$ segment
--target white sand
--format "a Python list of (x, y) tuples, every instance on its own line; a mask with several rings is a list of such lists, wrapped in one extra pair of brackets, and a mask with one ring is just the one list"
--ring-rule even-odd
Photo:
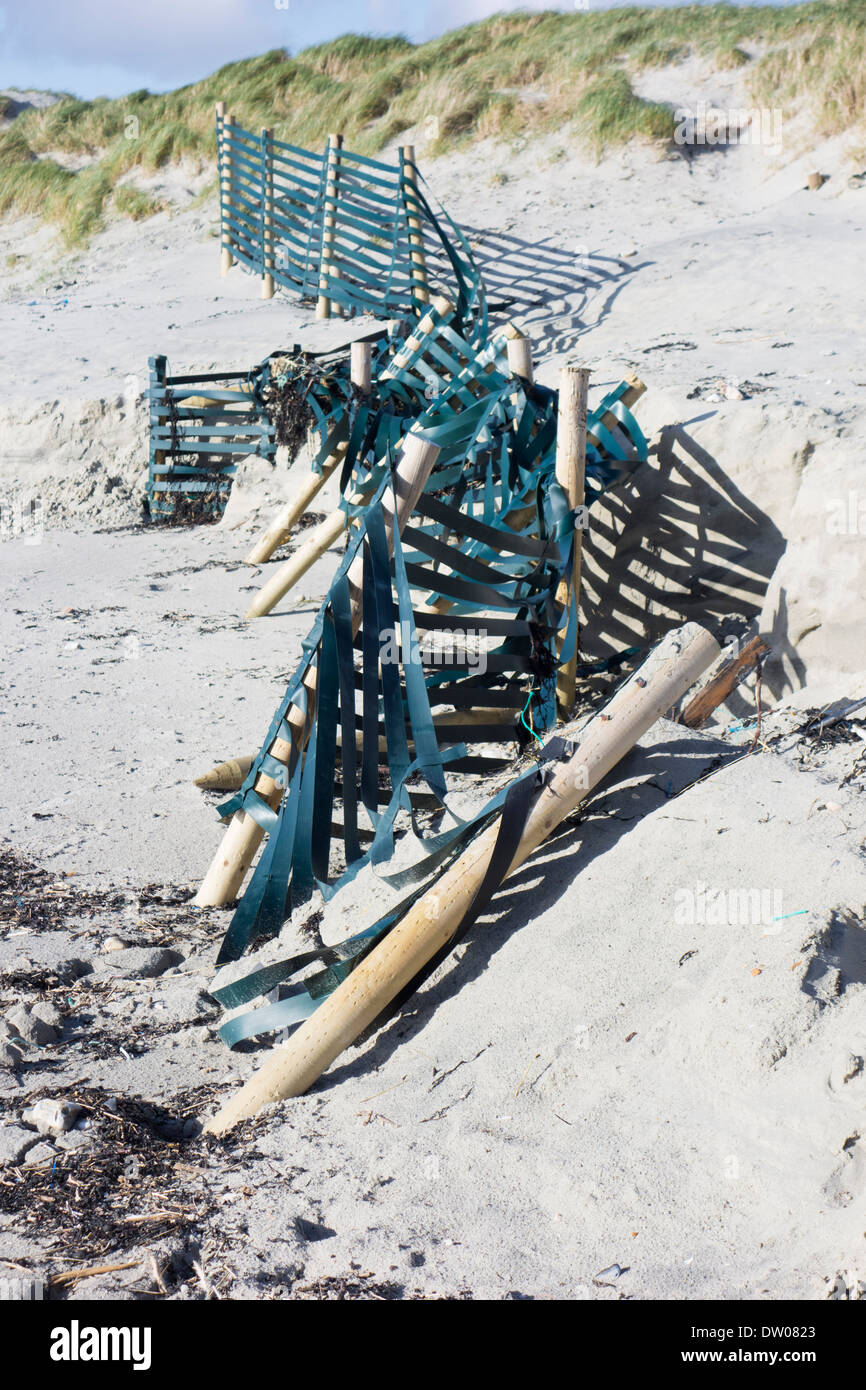
[[(819, 752), (801, 741), (766, 749), (673, 796), (745, 737), (728, 714), (711, 734), (661, 724), (619, 770), (584, 821), (564, 831), (520, 872), (456, 953), (397, 1020), (336, 1064), (310, 1095), (270, 1113), (241, 1145), (242, 1174), (214, 1155), (200, 1188), (221, 1204), (195, 1227), (210, 1278), (232, 1296), (267, 1297), (303, 1278), (349, 1273), (352, 1260), (395, 1288), (450, 1295), (609, 1298), (824, 1297), (840, 1270), (854, 1291), (864, 1279), (866, 1045), (862, 775), (844, 783), (862, 743)], [(236, 270), (220, 281), (213, 203), (107, 229), (84, 256), (60, 255), (48, 231), (26, 223), (0, 227), (3, 302), (0, 482), (8, 515), (16, 499), (44, 498), (49, 530), (38, 545), (19, 535), (1, 548), (5, 842), (84, 887), (115, 885), (127, 904), (53, 932), (0, 935), (0, 971), (33, 969), (74, 954), (99, 964), (106, 935), (152, 943), (156, 918), (187, 961), (155, 981), (123, 981), (95, 1014), (105, 1056), (68, 1037), (54, 1071), (0, 1072), (8, 1121), (33, 1087), (80, 1081), (166, 1102), (184, 1088), (248, 1075), (259, 1058), (229, 1053), (197, 1023), (227, 912), (138, 909), (135, 890), (148, 883), (195, 886), (219, 841), (219, 825), (190, 779), (218, 760), (258, 747), (337, 559), (331, 551), (273, 617), (247, 628), (239, 619), (261, 574), (241, 566), (249, 529), (138, 530), (146, 460), (146, 356), (166, 351), (175, 371), (243, 367), (296, 340), (313, 349), (363, 331), (364, 321), (320, 323), (289, 301), (260, 302), (256, 284)], [(864, 694), (864, 534), (834, 534), (829, 503), (863, 491), (862, 253), (866, 192), (850, 190), (842, 141), (783, 160), (748, 148), (659, 163), (638, 148), (595, 167), (553, 138), (516, 150), (492, 147), (423, 166), (434, 192), (492, 256), (493, 298), (511, 292), (535, 343), (539, 379), (554, 385), (560, 361), (587, 360), (599, 388), (634, 366), (650, 388), (637, 413), (656, 446), (649, 465), (597, 517), (587, 561), (587, 648), (601, 652), (652, 636), (673, 621), (741, 612), (775, 634), (764, 697), (806, 706)], [(37, 1242), (0, 1211), (0, 1257), (56, 1268), (44, 1222)], [(326, 939), (373, 918), (377, 904), (359, 891), (334, 903), (321, 926)], [(150, 1276), (144, 1268), (85, 1282), (76, 1296), (123, 1296)], [(177, 1234), (152, 1246), (180, 1258), (180, 1296), (201, 1294)], [(723, 921), (684, 920), (688, 903), (725, 893)], [(732, 893), (763, 893), (771, 908), (756, 921)], [(800, 191), (813, 166), (832, 174), (819, 194)], [(613, 1261), (626, 1270), (610, 1289), (592, 1282)], [(798, 722), (789, 710), (765, 723), (765, 737)], [(508, 181), (469, 183), (481, 168)], [(747, 399), (716, 398), (737, 382)]]

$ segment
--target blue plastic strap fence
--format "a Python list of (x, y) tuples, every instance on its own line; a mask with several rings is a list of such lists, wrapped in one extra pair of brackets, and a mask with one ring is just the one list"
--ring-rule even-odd
[(167, 519), (178, 515), (184, 501), (195, 503), (196, 515), (218, 515), (226, 503), (238, 461), (254, 452), (274, 464), (276, 456), (276, 433), (261, 394), (263, 375), (261, 367), (236, 372), (170, 376), (166, 356), (154, 356), (149, 359), (149, 395), (150, 407), (148, 505), (151, 518)]
[[(450, 384), (416, 420), (414, 429), (443, 448), (438, 465), (389, 561), (380, 501), (391, 484), (393, 453), (371, 466), (359, 452), (355, 466), (377, 494), (363, 512), (266, 737), (241, 790), (219, 809), (225, 817), (243, 808), (267, 832), (265, 847), (231, 921), (218, 961), (236, 960), (253, 942), (277, 934), (287, 917), (318, 887), (327, 899), (369, 865), (395, 890), (409, 895), (374, 926), (329, 951), (309, 952), (249, 973), (216, 993), (221, 1003), (233, 1008), (276, 990), (268, 1004), (227, 1022), (220, 1031), (228, 1045), (299, 1021), (308, 1015), (402, 914), (427, 880), (498, 810), (508, 788), (467, 821), (448, 802), (454, 776), (500, 771), (555, 722), (555, 682), (558, 663), (569, 660), (576, 646), (577, 611), (574, 596), (565, 608), (556, 598), (559, 583), (570, 573), (575, 519), (553, 474), (557, 395), (505, 377), (493, 346), (491, 371), (477, 371), (470, 352)], [(620, 400), (625, 382), (596, 407), (589, 420), (600, 435), (602, 415), (628, 425), (630, 447), (640, 450), (641, 433)], [(364, 557), (361, 630), (352, 637), (347, 571), (358, 554)], [(416, 863), (395, 873), (391, 863), (398, 829), (412, 829), (421, 853)], [(593, 497), (611, 480), (616, 464), (597, 444)], [(285, 790), (276, 812), (255, 788), (261, 772)], [(523, 529), (512, 529), (514, 506), (529, 498), (535, 502), (532, 518)], [(287, 717), (293, 706), (307, 716), (306, 740), (293, 739)], [(278, 737), (294, 748), (287, 767), (269, 752)], [(316, 712), (307, 711), (307, 689), (316, 689)], [(609, 430), (610, 445), (627, 452)]]
[(344, 149), (328, 148), (320, 155), (274, 138), (255, 135), (218, 115), (216, 128), (220, 186), (221, 244), (243, 268), (260, 277), (267, 271), (285, 291), (306, 300), (322, 297), (341, 306), (348, 314), (369, 313), (384, 318), (424, 313), (430, 293), (445, 293), (455, 302), (458, 320), (473, 341), (482, 342), (486, 335), (486, 305), (482, 279), (465, 236), (441, 208), (437, 217), (431, 199), (421, 191), (417, 166), (402, 157), (396, 167)]
[[(341, 491), (345, 494), (370, 492), (381, 478), (382, 462), (416, 423), (428, 434), (427, 415), (436, 420), (435, 440), (441, 451), (426, 491), (459, 485), (471, 489), (467, 501), (491, 509), (493, 487), (501, 512), (533, 500), (540, 473), (551, 473), (555, 462), (557, 392), (509, 376), (506, 331), (492, 335), (482, 349), (474, 349), (453, 327), (452, 314), (429, 310), (429, 330), (394, 341), (381, 337), (373, 346), (372, 390), (363, 396), (352, 386), (347, 353), (341, 349), (314, 358), (296, 346), (291, 353), (273, 354), (266, 367), (263, 397), (278, 420), (280, 401), (303, 400), (314, 445), (312, 465), (317, 470), (342, 447)], [(647, 444), (633, 416), (621, 402), (628, 383), (622, 382), (605, 396), (588, 418), (586, 483), (590, 498), (647, 456)], [(471, 484), (485, 484), (487, 491), (473, 498)]]

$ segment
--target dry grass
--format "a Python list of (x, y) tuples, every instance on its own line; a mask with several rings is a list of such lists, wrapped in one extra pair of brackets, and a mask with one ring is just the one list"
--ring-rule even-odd
[[(435, 153), (484, 137), (504, 139), (557, 130), (599, 154), (606, 146), (634, 139), (664, 142), (673, 134), (673, 112), (636, 96), (631, 79), (640, 71), (697, 52), (717, 66), (750, 66), (754, 100), (787, 111), (809, 109), (820, 135), (844, 129), (862, 117), (866, 92), (865, 0), (822, 0), (798, 6), (742, 8), (730, 5), (499, 15), (416, 47), (403, 38), (373, 39), (352, 34), (290, 56), (282, 49), (226, 66), (206, 79), (162, 96), (139, 91), (117, 100), (80, 101), (68, 96), (50, 108), (25, 112), (0, 135), (0, 212), (33, 213), (60, 224), (69, 242), (82, 242), (100, 225), (119, 177), (133, 169), (151, 171), (187, 155), (211, 163), (214, 155), (213, 106), (222, 98), (237, 121), (253, 130), (272, 125), (278, 138), (319, 149), (329, 130), (341, 129), (349, 148), (372, 155), (406, 129), (418, 126), (430, 135), (426, 148)], [(48, 151), (89, 154), (96, 162), (76, 173), (43, 156)], [(146, 216), (145, 203), (124, 194), (112, 205), (129, 216)], [(766, 55), (752, 62), (742, 44), (754, 45)]]

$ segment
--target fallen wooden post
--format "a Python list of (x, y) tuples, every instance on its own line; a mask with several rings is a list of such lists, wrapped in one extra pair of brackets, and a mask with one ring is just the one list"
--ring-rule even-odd
[[(471, 725), (500, 724), (519, 715), (520, 704), (516, 703), (512, 706), (480, 707), (473, 709), (440, 711), (432, 715), (434, 730), (445, 729), (455, 725)], [(194, 785), (204, 790), (230, 792), (239, 790), (252, 766), (254, 755), (241, 755), (220, 763), (194, 780)], [(386, 736), (379, 736), (379, 753), (387, 754), (388, 746)], [(407, 742), (410, 750), (414, 747), (410, 728), (407, 726)], [(336, 731), (336, 744), (339, 749), (342, 744), (342, 734), (339, 727)], [(364, 746), (360, 732), (357, 738), (357, 748), (359, 756)]]
[[(221, 845), (195, 898), (196, 906), (222, 905), (235, 899), (264, 833), (254, 818), (240, 809), (234, 815), (226, 831)], [(394, 512), (387, 497), (383, 501), (387, 542), (391, 547), (394, 524), (401, 532), (412, 513), (440, 451), (439, 447), (413, 431), (405, 437), (395, 477), (396, 496)], [(347, 573), (350, 590), (352, 631), (356, 634), (361, 625), (363, 558), (359, 552)], [(260, 773), (254, 788), (274, 808), (279, 805), (283, 792), (267, 774)], [(294, 705), (286, 717), (294, 742), (302, 743), (308, 728), (308, 716)], [(288, 764), (293, 743), (277, 737), (268, 750), (280, 763)], [(312, 708), (317, 682), (317, 671), (311, 667), (304, 680)]]
[[(280, 571), (273, 575), (250, 606), (245, 616), (249, 620), (267, 614), (309, 568), (335, 541), (348, 525), (348, 520), (343, 510), (337, 510), (324, 521), (303, 548), (288, 560)], [(295, 498), (286, 505), (246, 558), (247, 565), (264, 563), (287, 538), (291, 529), (345, 455), (346, 445), (341, 445), (336, 453), (323, 465), (322, 474), (312, 474)], [(404, 345), (381, 375), (381, 380), (387, 380), (397, 375), (423, 343), (424, 338), (434, 327), (434, 315), (428, 310)], [(371, 344), (354, 342), (351, 346), (352, 381), (361, 390), (368, 392), (371, 388)], [(453, 307), (447, 298), (440, 296), (433, 298), (431, 307), (443, 317), (453, 315)]]
[(309, 539), (292, 554), (269, 579), (260, 590), (244, 615), (247, 621), (268, 614), (281, 599), (307, 571), (336, 541), (349, 524), (347, 514), (338, 507), (316, 527)]
[[(498, 821), (481, 833), (409, 910), (406, 915), (299, 1028), (205, 1126), (207, 1132), (222, 1134), (266, 1105), (305, 1092), (345, 1048), (352, 1044), (453, 936), (470, 907), (487, 870), (499, 830)], [(517, 850), (505, 876), (515, 871), (625, 755), (658, 718), (671, 708), (719, 655), (718, 642), (699, 625), (691, 623), (667, 635), (609, 702), (579, 733), (580, 744), (566, 762), (553, 764), (553, 771), (530, 812)]]
[(268, 528), (259, 538), (245, 559), (247, 565), (258, 565), (266, 562), (277, 549), (289, 539), (293, 527), (302, 516), (341, 462), (345, 454), (346, 444), (341, 444), (334, 453), (323, 464), (319, 473), (311, 472), (294, 498), (285, 504)]
[(769, 649), (768, 642), (758, 634), (746, 644), (738, 655), (725, 662), (698, 693), (691, 699), (679, 716), (679, 722), (692, 728), (701, 728), (717, 708), (724, 703), (733, 690)]

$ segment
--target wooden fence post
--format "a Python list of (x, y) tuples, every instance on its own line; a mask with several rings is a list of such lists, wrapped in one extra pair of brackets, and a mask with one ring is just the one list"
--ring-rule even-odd
[(352, 384), (361, 392), (366, 395), (370, 393), (371, 387), (372, 357), (372, 342), (357, 341), (350, 344), (350, 371)]
[[(585, 472), (588, 382), (590, 373), (587, 367), (564, 366), (560, 373), (555, 469), (556, 479), (566, 494), (571, 510), (583, 505), (585, 496)], [(575, 642), (575, 650), (570, 661), (559, 668), (557, 680), (557, 701), (561, 718), (569, 718), (575, 701), (577, 646)], [(575, 528), (572, 571), (569, 582), (562, 582), (558, 596), (563, 603), (573, 596), (574, 603), (579, 604), (582, 540), (582, 528)]]
[(415, 298), (423, 303), (429, 302), (429, 292), (426, 261), (423, 242), (423, 229), (422, 222), (418, 214), (417, 191), (417, 172), (415, 164), (415, 147), (411, 145), (401, 146), (399, 151), (401, 183), (401, 192), (408, 220), (411, 263), (411, 273)]
[[(150, 377), (149, 381), (150, 417), (150, 431), (159, 430), (162, 420), (159, 410), (159, 394), (165, 400), (165, 384), (167, 365), (167, 359), (163, 354), (149, 358)], [(159, 471), (165, 462), (165, 450), (152, 450), (151, 476), (153, 489), (150, 494), (151, 501), (155, 503), (157, 498), (161, 498), (162, 494), (155, 486), (165, 480)]]
[(273, 132), (271, 128), (261, 128), (261, 153), (262, 169), (261, 192), (261, 232), (263, 263), (261, 298), (266, 299), (272, 298), (274, 294), (273, 224), (272, 219), (273, 199), (272, 142)]
[(506, 343), (508, 366), (511, 374), (533, 384), (534, 377), (531, 339), (517, 330), (513, 324), (506, 327), (507, 339)]
[(328, 145), (326, 154), (327, 165), (326, 200), (324, 215), (320, 270), (319, 291), (316, 312), (316, 319), (331, 318), (332, 306), (338, 314), (342, 311), (339, 305), (333, 306), (329, 293), (329, 279), (331, 271), (331, 262), (336, 224), (336, 200), (338, 195), (339, 153), (343, 143), (343, 134), (333, 133), (328, 136)]
[(225, 276), (235, 262), (230, 250), (231, 236), (231, 229), (228, 223), (227, 209), (230, 204), (231, 178), (230, 166), (231, 158), (231, 151), (225, 139), (225, 126), (231, 124), (232, 116), (226, 116), (226, 102), (218, 102), (216, 106), (217, 134), (217, 155), (220, 210), (221, 260), (221, 275)]

